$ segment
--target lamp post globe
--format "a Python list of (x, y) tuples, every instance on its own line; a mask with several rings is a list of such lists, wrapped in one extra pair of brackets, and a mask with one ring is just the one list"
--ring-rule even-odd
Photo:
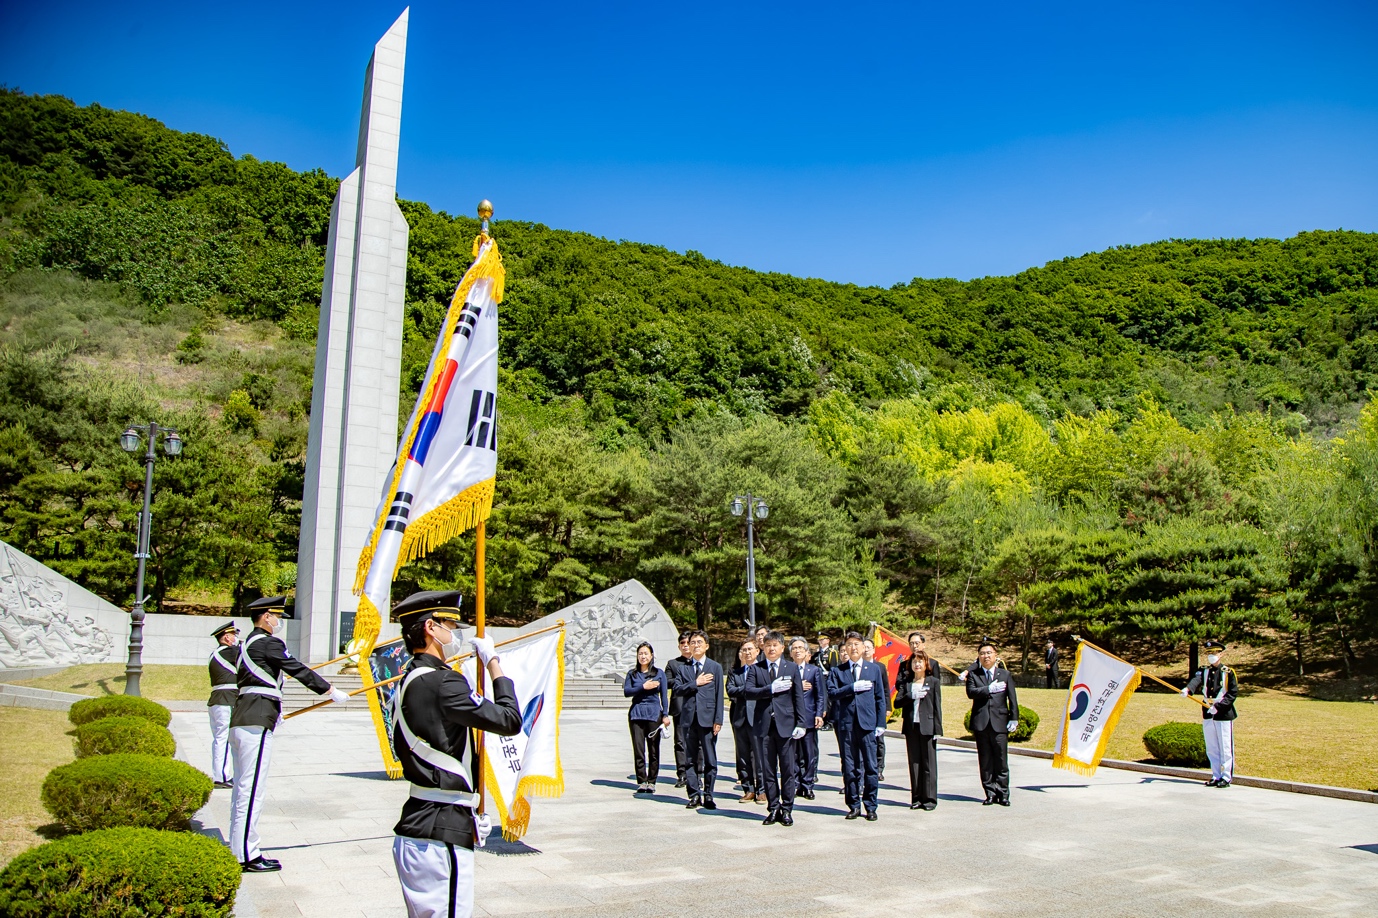
[(747, 561), (748, 627), (753, 630), (756, 626), (755, 607), (755, 598), (756, 590), (754, 556), (754, 520), (758, 518), (764, 520), (768, 515), (769, 509), (765, 501), (749, 493), (734, 497), (729, 505), (730, 512), (737, 517), (745, 516), (747, 525), (747, 536), (748, 548)]
[(119, 440), (121, 447), (124, 451), (131, 453), (137, 452), (140, 447), (142, 437), (138, 429), (132, 427), (128, 428), (120, 435)]

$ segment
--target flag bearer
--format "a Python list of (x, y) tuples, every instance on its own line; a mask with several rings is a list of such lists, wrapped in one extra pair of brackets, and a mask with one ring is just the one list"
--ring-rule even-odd
[(286, 596), (264, 597), (251, 603), (248, 608), (254, 627), (242, 646), (237, 675), (237, 698), (229, 725), (234, 767), (230, 836), (230, 846), (245, 872), (268, 872), (282, 869), (279, 861), (263, 857), (256, 828), (267, 784), (274, 730), (280, 722), (283, 674), (291, 675), (308, 688), (339, 703), (345, 703), (349, 697), (305, 665), (291, 656), (284, 642), (274, 634), (281, 629), (281, 619), (290, 617), (286, 609)]
[(1210, 787), (1228, 788), (1233, 781), (1234, 755), (1232, 725), (1237, 716), (1234, 704), (1237, 694), (1237, 681), (1234, 671), (1220, 661), (1227, 647), (1216, 641), (1205, 641), (1204, 646), (1207, 651), (1207, 666), (1201, 667), (1192, 677), (1182, 691), (1184, 697), (1200, 691), (1205, 702), (1203, 710), (1203, 729), (1207, 754), (1211, 766), (1212, 778), (1204, 783)]
[(518, 734), (522, 725), (514, 685), (503, 673), (491, 639), (474, 637), (467, 639), (492, 681), (491, 699), (474, 692), (464, 675), (449, 668), (444, 661), (460, 653), (465, 643), (460, 634), (459, 592), (428, 591), (414, 594), (393, 607), (392, 619), (400, 623), (404, 640), (413, 657), (393, 697), (393, 747), (412, 788), (394, 830), (393, 855), (409, 918), (469, 918), (474, 908), (474, 844), (482, 845), (489, 831), (488, 817), (475, 815), (479, 803), (476, 754), (469, 730), (489, 731), (508, 736)]
[(237, 698), (237, 677), (240, 649), (238, 645), (239, 628), (231, 620), (211, 633), (219, 644), (208, 660), (209, 673), (212, 689), (208, 703), (209, 719), (212, 736), (211, 775), (215, 787), (226, 788), (231, 787), (232, 771), (229, 744), (229, 727), (232, 711)]

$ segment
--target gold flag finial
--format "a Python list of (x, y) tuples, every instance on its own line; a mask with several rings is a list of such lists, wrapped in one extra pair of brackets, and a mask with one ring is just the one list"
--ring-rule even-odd
[(493, 215), (494, 209), (491, 201), (484, 199), (478, 205), (477, 212), (481, 219), (481, 235), (486, 239), (489, 235), (489, 221)]

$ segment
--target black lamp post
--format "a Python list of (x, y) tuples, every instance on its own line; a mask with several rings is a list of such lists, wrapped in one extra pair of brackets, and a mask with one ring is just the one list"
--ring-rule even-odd
[(151, 528), (151, 502), (154, 466), (160, 437), (163, 452), (169, 457), (181, 455), (183, 442), (176, 430), (151, 423), (145, 426), (131, 426), (120, 435), (120, 446), (127, 452), (136, 454), (147, 435), (147, 448), (144, 456), (145, 478), (143, 493), (143, 508), (139, 518), (139, 531), (135, 557), (137, 561), (136, 590), (135, 602), (131, 614), (131, 630), (127, 665), (125, 694), (139, 697), (142, 666), (143, 623), (145, 619), (144, 603), (146, 598), (144, 594), (146, 562), (149, 556)]
[(756, 590), (754, 556), (754, 518), (767, 519), (769, 508), (764, 500), (749, 493), (735, 497), (730, 504), (731, 514), (739, 517), (745, 514), (747, 523), (748, 556), (747, 563), (747, 587), (749, 606), (748, 627), (754, 631), (756, 626), (755, 607), (755, 596)]

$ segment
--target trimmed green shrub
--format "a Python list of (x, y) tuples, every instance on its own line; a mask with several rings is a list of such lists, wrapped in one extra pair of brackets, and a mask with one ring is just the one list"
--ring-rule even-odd
[(87, 758), (53, 769), (45, 779), (41, 793), (42, 803), (54, 819), (70, 829), (81, 831), (125, 826), (151, 828), (183, 828), (190, 817), (206, 803), (212, 792), (211, 778), (182, 761), (153, 755), (113, 754)]
[(129, 753), (171, 757), (175, 754), (175, 741), (168, 729), (141, 717), (107, 717), (78, 727), (75, 731), (75, 751), (77, 758), (123, 753)]
[(142, 697), (123, 695), (112, 695), (79, 701), (73, 704), (69, 710), (69, 720), (73, 725), (78, 726), (109, 717), (142, 717), (164, 727), (170, 725), (171, 713), (168, 708)]
[(1143, 736), (1143, 743), (1153, 758), (1166, 764), (1195, 767), (1205, 767), (1209, 765), (1201, 723), (1169, 722), (1149, 729)]
[(174, 918), (229, 918), (241, 877), (241, 867), (226, 847), (215, 840), (195, 833), (162, 831), (143, 828), (115, 828), (59, 839), (20, 854), (0, 873), (0, 914), (9, 918)]
[[(1029, 707), (1019, 705), (1019, 723), (1015, 731), (1009, 737), (1010, 742), (1024, 742), (1031, 738), (1039, 725), (1040, 719), (1037, 713)], [(963, 723), (968, 734), (972, 733), (971, 722), (971, 712), (969, 709), (965, 714)]]

